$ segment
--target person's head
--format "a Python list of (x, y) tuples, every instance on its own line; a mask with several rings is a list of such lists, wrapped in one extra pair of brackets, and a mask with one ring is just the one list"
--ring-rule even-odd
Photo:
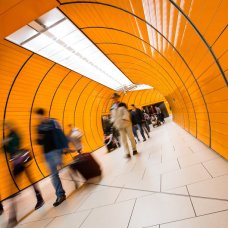
[(136, 108), (134, 104), (131, 104), (131, 106), (132, 110), (136, 110)]
[(127, 110), (127, 105), (126, 104), (121, 102), (121, 104), (120, 102), (118, 106), (121, 107), (125, 107)]
[(45, 118), (46, 112), (43, 108), (39, 108), (35, 110), (34, 113), (35, 113), (38, 120), (41, 121), (45, 119), (46, 117)]
[(119, 101), (120, 95), (116, 93), (114, 93), (111, 98), (115, 104), (116, 103)]
[(6, 121), (4, 126), (7, 131), (10, 131), (14, 129), (15, 127), (15, 125), (11, 122), (7, 121), (7, 123)]

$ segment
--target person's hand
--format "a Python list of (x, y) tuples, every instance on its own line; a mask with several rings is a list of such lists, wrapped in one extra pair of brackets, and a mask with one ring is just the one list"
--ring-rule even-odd
[(64, 155), (65, 154), (71, 153), (76, 151), (73, 149), (68, 148), (64, 148), (63, 151)]

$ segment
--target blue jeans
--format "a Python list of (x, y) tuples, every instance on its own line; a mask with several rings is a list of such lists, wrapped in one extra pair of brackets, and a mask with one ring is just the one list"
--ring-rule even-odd
[(62, 186), (61, 180), (60, 180), (57, 167), (62, 164), (62, 150), (60, 149), (56, 150), (54, 150), (47, 153), (45, 153), (45, 158), (48, 164), (49, 168), (51, 172), (52, 178), (52, 183), (55, 189), (57, 198), (58, 197), (62, 197), (61, 196), (65, 195), (65, 192)]
[(139, 138), (137, 132), (137, 128), (134, 124), (132, 127), (133, 132), (135, 139), (136, 137), (139, 142)]
[(144, 140), (146, 139), (144, 134), (144, 130), (143, 129), (142, 124), (137, 124), (138, 129), (139, 129), (142, 136)]

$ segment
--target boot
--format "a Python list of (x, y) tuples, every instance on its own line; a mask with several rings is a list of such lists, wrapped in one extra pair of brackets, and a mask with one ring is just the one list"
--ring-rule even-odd
[(7, 228), (14, 228), (18, 223), (16, 218), (14, 217), (11, 218), (10, 217), (7, 225)]
[(0, 215), (2, 215), (3, 211), (4, 211), (2, 203), (0, 201)]
[(36, 193), (37, 202), (35, 206), (35, 210), (36, 210), (43, 206), (45, 202), (44, 201), (41, 194), (37, 192)]

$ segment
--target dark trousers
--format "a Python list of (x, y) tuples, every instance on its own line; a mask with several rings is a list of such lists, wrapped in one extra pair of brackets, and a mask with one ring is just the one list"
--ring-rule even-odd
[(142, 128), (142, 123), (138, 123), (140, 124), (137, 124), (138, 129), (140, 130), (141, 135), (145, 141), (145, 138), (146, 140), (144, 133), (143, 126)]

